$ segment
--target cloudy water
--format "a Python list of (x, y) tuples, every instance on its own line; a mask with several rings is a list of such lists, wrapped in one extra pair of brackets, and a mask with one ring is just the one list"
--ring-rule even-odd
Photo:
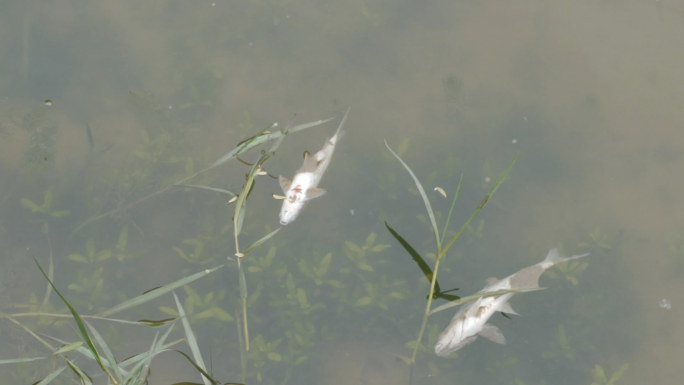
[[(34, 257), (75, 309), (97, 330), (119, 361), (150, 350), (157, 332), (165, 333), (170, 324), (157, 328), (89, 318), (146, 291), (224, 264), (220, 269), (174, 290), (188, 317), (206, 366), (221, 383), (312, 384), (381, 383), (676, 384), (684, 375), (679, 357), (683, 342), (684, 207), (680, 174), (684, 164), (684, 85), (681, 81), (684, 49), (675, 37), (684, 35), (684, 4), (666, 0), (609, 2), (476, 1), (408, 2), (295, 2), (129, 1), (83, 4), (62, 0), (11, 2), (0, 6), (0, 184), (0, 383), (33, 383), (64, 367), (66, 356), (100, 383), (108, 383), (98, 364), (75, 349), (56, 356), (54, 350), (81, 339), (75, 321), (35, 265)], [(546, 290), (515, 295), (510, 303), (520, 316), (490, 318), (506, 337), (506, 346), (481, 338), (447, 358), (434, 356), (433, 346), (456, 308), (430, 315), (414, 368), (408, 368), (425, 309), (429, 281), (384, 225), (385, 221), (433, 265), (436, 248), (426, 210), (411, 177), (385, 147), (384, 139), (412, 169), (425, 187), (441, 231), (461, 177), (461, 187), (447, 239), (466, 221), (516, 155), (517, 161), (498, 191), (442, 260), (438, 276), (440, 288), (465, 297), (482, 288), (489, 277), (502, 278), (542, 260), (550, 248), (558, 247), (562, 256), (591, 252), (591, 256), (549, 269), (539, 281)], [(254, 162), (265, 161), (247, 200), (238, 241), (241, 251), (279, 227), (278, 175), (292, 177), (306, 151), (315, 152), (333, 134), (347, 106), (352, 109), (330, 165), (319, 185), (328, 193), (308, 203), (299, 216), (241, 260), (246, 283), (246, 325), (240, 291), (231, 193), (240, 193)], [(271, 158), (264, 155), (273, 141), (201, 173), (242, 141), (262, 132), (328, 118), (333, 121), (286, 136)], [(150, 385), (203, 380), (195, 368), (178, 353), (166, 352), (152, 359)], [(106, 317), (129, 321), (163, 320), (178, 316), (172, 293), (167, 294)], [(67, 368), (53, 383), (72, 383), (77, 377)], [(181, 322), (176, 323), (167, 341), (185, 338)], [(244, 352), (244, 327), (249, 326), (250, 352)], [(191, 354), (185, 340), (173, 347)], [(30, 362), (5, 362), (22, 358), (41, 358)]]

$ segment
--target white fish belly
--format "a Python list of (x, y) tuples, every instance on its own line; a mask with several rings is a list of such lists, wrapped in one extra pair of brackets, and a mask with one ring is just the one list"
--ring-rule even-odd
[(306, 200), (306, 191), (310, 188), (315, 186), (316, 178), (314, 173), (307, 172), (297, 174), (294, 178), (287, 193), (282, 205), (279, 217), (281, 225), (285, 225), (291, 222), (296, 218), (303, 207)]

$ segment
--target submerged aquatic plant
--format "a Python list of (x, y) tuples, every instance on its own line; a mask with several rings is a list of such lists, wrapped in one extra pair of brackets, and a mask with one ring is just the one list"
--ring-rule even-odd
[[(112, 384), (141, 384), (146, 382), (148, 364), (155, 356), (182, 341), (166, 342), (175, 323), (182, 324), (185, 331), (185, 340), (191, 351), (191, 356), (185, 355), (202, 375), (205, 384), (216, 383), (209, 375), (188, 322), (202, 319), (235, 320), (242, 331), (239, 335), (242, 349), (234, 348), (244, 362), (260, 354), (246, 354), (250, 349), (247, 309), (250, 300), (254, 303), (259, 296), (249, 296), (243, 258), (277, 234), (279, 228), (245, 243), (243, 232), (248, 199), (253, 190), (255, 178), (266, 175), (262, 165), (271, 158), (286, 135), (326, 123), (327, 119), (279, 129), (276, 124), (239, 143), (230, 151), (202, 170), (194, 172), (192, 160), (186, 159), (185, 177), (129, 203), (124, 199), (118, 202), (115, 208), (89, 218), (71, 231), (71, 236), (80, 238), (81, 250), (67, 253), (69, 260), (88, 268), (69, 287), (80, 297), (67, 300), (67, 295), (58, 294), (69, 310), (70, 315), (59, 313), (44, 313), (45, 309), (37, 306), (37, 300), (32, 300), (33, 307), (31, 313), (0, 314), (0, 319), (5, 319), (18, 326), (53, 353), (48, 355), (1, 360), (0, 364), (11, 364), (56, 358), (63, 360), (64, 365), (43, 378), (40, 383), (48, 383), (66, 373), (75, 373), (81, 383), (91, 384), (90, 374), (72, 358), (80, 354), (96, 364)], [(116, 298), (103, 262), (122, 261), (137, 256), (139, 252), (129, 250), (129, 225), (121, 226), (114, 244), (103, 240), (93, 233), (85, 237), (79, 232), (107, 217), (118, 218), (119, 214), (175, 187), (202, 189), (223, 194), (232, 206), (232, 238), (235, 249), (227, 259), (237, 264), (241, 309), (231, 314), (221, 308), (226, 290), (202, 294), (186, 285), (219, 269), (225, 265), (209, 268), (120, 303), (96, 314), (81, 314), (76, 308), (87, 308), (80, 304), (85, 299), (89, 312), (104, 300)], [(115, 359), (115, 355), (98, 330), (91, 324), (91, 320), (156, 327), (167, 325), (168, 329), (156, 334), (149, 351), (119, 362)], [(258, 158), (250, 167), (241, 189), (236, 193), (212, 186), (184, 184), (192, 178), (264, 146), (270, 145), (258, 154)], [(110, 317), (116, 312), (147, 304), (152, 300), (182, 287), (186, 292), (183, 302), (173, 294), (177, 306), (162, 308), (171, 318), (160, 320), (129, 321)], [(54, 283), (52, 251), (48, 221), (68, 216), (70, 211), (54, 209), (55, 196), (54, 188), (48, 188), (43, 195), (43, 202), (22, 198), (22, 206), (41, 216), (50, 247), (50, 265), (45, 277), (49, 283), (44, 303), (49, 299), (49, 293), (58, 288)], [(183, 239), (181, 246), (173, 248), (180, 257), (191, 263), (206, 265), (212, 263), (206, 245), (222, 237), (231, 225), (227, 225), (219, 232)], [(55, 318), (61, 325), (68, 316), (75, 321), (81, 338), (74, 342), (45, 337), (34, 331), (30, 323), (22, 321), (26, 316), (40, 320)], [(144, 147), (137, 155), (142, 161), (168, 165), (180, 162), (176, 157), (168, 155), (169, 138), (161, 136), (159, 140), (149, 135)], [(311, 347), (310, 327), (300, 327), (289, 339), (297, 339), (298, 345), (291, 356), (279, 357), (276, 351), (267, 352), (266, 359), (275, 362), (286, 362), (290, 367), (307, 359), (302, 347)], [(312, 311), (319, 308), (315, 304), (311, 304), (304, 289), (294, 285), (293, 299), (301, 309)], [(134, 222), (131, 227), (143, 232)], [(259, 341), (264, 341), (264, 336), (257, 335)], [(53, 320), (48, 325), (53, 326), (58, 323)], [(271, 345), (259, 344), (260, 349)], [(242, 378), (246, 377), (243, 364)], [(320, 269), (316, 274), (325, 274)]]
[[(0, 360), (0, 364), (13, 364), (43, 360), (53, 357), (63, 360), (64, 364), (56, 368), (36, 384), (48, 384), (57, 378), (68, 368), (82, 384), (93, 384), (92, 378), (73, 355), (75, 354), (89, 361), (94, 361), (107, 378), (109, 383), (131, 385), (146, 384), (149, 374), (149, 367), (152, 360), (162, 352), (175, 351), (186, 357), (202, 375), (205, 385), (217, 383), (208, 372), (202, 360), (193, 332), (190, 327), (184, 310), (173, 290), (188, 284), (217, 270), (223, 265), (191, 275), (121, 303), (96, 315), (81, 315), (61, 292), (36, 260), (36, 264), (39, 270), (69, 311), (70, 315), (62, 314), (35, 313), (1, 314), (0, 317), (8, 320), (21, 328), (50, 351), (51, 355)], [(134, 355), (122, 360), (117, 360), (111, 347), (89, 320), (109, 321), (115, 323), (155, 327), (167, 325), (163, 332), (157, 332), (148, 351)], [(120, 311), (145, 304), (151, 300), (172, 292), (176, 302), (178, 317), (162, 320), (151, 320), (129, 321), (108, 317)], [(23, 317), (43, 317), (62, 318), (70, 316), (76, 324), (79, 337), (77, 341), (68, 341), (36, 333), (25, 323), (18, 321)], [(182, 352), (171, 348), (183, 340), (166, 342), (178, 319), (182, 322), (185, 335), (185, 340), (193, 355), (193, 359)], [(54, 345), (54, 341), (58, 343), (59, 347)]]
[(629, 367), (629, 363), (624, 363), (609, 377), (607, 376), (603, 367), (597, 364), (592, 371), (593, 376), (594, 380), (593, 379), (592, 385), (615, 385), (623, 376)]

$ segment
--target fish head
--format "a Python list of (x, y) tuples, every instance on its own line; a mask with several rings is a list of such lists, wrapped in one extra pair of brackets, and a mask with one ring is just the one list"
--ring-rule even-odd
[(280, 225), (286, 225), (295, 220), (304, 205), (304, 199), (296, 199), (291, 201), (290, 199), (286, 198), (283, 202), (279, 215)]
[(504, 294), (506, 295), (480, 298), (471, 304), (459, 310), (445, 330), (441, 333), (435, 346), (435, 353), (439, 356), (446, 356), (473, 342), (482, 331), (490, 317), (496, 312), (501, 310), (506, 304), (512, 295)]
[(486, 298), (480, 298), (471, 304), (462, 305), (452, 319), (450, 323), (440, 335), (435, 346), (435, 353), (440, 356), (446, 356), (468, 344), (474, 340), (488, 319), (482, 319), (479, 309)]

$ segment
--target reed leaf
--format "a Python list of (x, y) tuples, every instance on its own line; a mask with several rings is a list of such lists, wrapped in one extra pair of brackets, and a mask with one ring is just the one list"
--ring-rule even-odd
[(84, 322), (76, 310), (66, 299), (61, 293), (50, 279), (36, 259), (34, 257), (34, 261), (42, 274), (65, 304), (71, 313), (75, 321), (76, 322), (82, 338), (92, 353), (96, 361), (103, 370), (107, 373), (114, 384), (119, 384), (107, 368), (94, 345), (89, 335)]
[(64, 345), (56, 351), (55, 350), (54, 354), (63, 354), (77, 349), (83, 346), (83, 342), (82, 341), (79, 341)]
[(459, 195), (462, 184), (463, 174), (461, 173), (452, 201), (449, 211), (444, 223), (444, 227), (442, 231), (442, 235), (440, 240), (443, 245), (444, 239), (446, 236), (449, 225), (450, 224), (455, 204)]
[(244, 218), (244, 213), (246, 206), (246, 201), (252, 189), (257, 171), (261, 169), (262, 164), (270, 158), (275, 153), (271, 152), (267, 152), (262, 154), (258, 161), (254, 163), (248, 174), (245, 182), (236, 202), (233, 216), (234, 228), (234, 233), (236, 249), (236, 253), (240, 252), (238, 240), (238, 236), (241, 231)]
[(513, 158), (509, 164), (507, 168), (498, 179), (494, 186), (492, 187), (476, 208), (469, 219), (465, 222), (459, 230), (450, 240), (444, 247), (444, 248), (439, 251), (437, 259), (441, 259), (446, 253), (453, 244), (460, 236), (462, 233), (470, 224), (480, 212), (498, 189), (503, 182), (507, 177), (518, 158), (518, 153)]
[[(151, 346), (147, 352), (139, 354), (119, 364), (123, 367), (129, 364), (133, 364), (127, 375), (124, 379), (124, 384), (145, 384), (145, 380), (149, 373), (149, 365), (154, 357), (165, 350), (162, 339), (159, 339), (159, 333), (156, 333)], [(174, 328), (170, 326), (165, 334), (168, 336), (168, 332)]]
[(55, 351), (55, 348), (47, 341), (43, 338), (37, 334), (26, 325), (18, 321), (13, 317), (9, 315), (3, 314), (2, 316), (21, 328), (25, 331), (35, 339), (51, 351)]
[(212, 385), (214, 381), (207, 374), (206, 367), (202, 358), (200, 350), (195, 337), (188, 320), (183, 307), (174, 291), (173, 295), (179, 314), (180, 319), (184, 330), (186, 341), (190, 349), (193, 356), (195, 365), (203, 374), (203, 381), (205, 385)]
[[(384, 223), (386, 227), (391, 234), (401, 245), (408, 253), (423, 273), (429, 284), (432, 280), (433, 273), (432, 270), (425, 260), (404, 238), (400, 235), (385, 221)], [(436, 290), (439, 291), (439, 285), (440, 284), (436, 283)]]
[(93, 384), (92, 379), (88, 374), (84, 372), (70, 360), (66, 359), (68, 365), (71, 370), (78, 376), (80, 380), (82, 385), (91, 385)]
[(34, 384), (37, 385), (45, 385), (49, 384), (56, 378), (65, 370), (67, 366), (62, 366), (49, 374), (40, 381)]
[[(172, 350), (177, 353), (178, 353), (187, 359), (202, 375), (205, 381), (206, 381), (207, 380), (211, 382), (208, 384), (220, 384), (220, 382), (216, 380), (205, 370), (201, 367), (186, 353), (180, 350)], [(188, 385), (197, 385), (194, 383), (188, 383)], [(182, 383), (178, 383), (177, 385), (182, 385)], [(223, 385), (227, 385), (231, 383), (227, 383)]]
[(271, 132), (270, 130), (276, 127), (277, 123), (271, 124), (270, 128), (239, 143), (235, 148), (218, 159), (204, 171), (218, 166), (257, 146), (275, 139), (280, 139), (286, 135), (292, 133), (305, 129), (317, 126), (332, 120), (334, 118), (330, 118), (302, 124), (290, 128)]
[(44, 359), (47, 357), (27, 357), (25, 358), (5, 359), (0, 360), (0, 365), (5, 364), (13, 364), (30, 362)]
[(392, 154), (403, 166), (409, 174), (413, 180), (423, 200), (432, 227), (432, 231), (435, 237), (436, 245), (438, 250), (441, 249), (441, 242), (434, 213), (432, 208), (428, 197), (421, 183), (417, 177), (413, 172), (409, 166), (402, 160), (400, 156), (393, 151), (385, 140), (385, 144), (387, 148)]
[(117, 305), (98, 314), (101, 317), (105, 317), (123, 310), (131, 308), (147, 302), (170, 292), (177, 288), (185, 285), (214, 272), (215, 271), (225, 266), (224, 265), (220, 265), (211, 269), (207, 269), (183, 278), (145, 293), (141, 295), (125, 301)]
[(118, 365), (113, 353), (105, 341), (97, 330), (90, 324), (84, 320), (84, 322), (90, 331), (90, 334), (92, 334), (93, 338), (100, 348), (100, 350), (106, 359), (108, 366), (116, 377), (119, 382), (123, 384), (122, 379), (125, 374)]
[(163, 335), (161, 338), (157, 339), (158, 333), (156, 335), (151, 347), (148, 351), (128, 358), (120, 363), (121, 368), (131, 366), (128, 376), (124, 378), (124, 383), (128, 384), (145, 383), (140, 381), (134, 382), (135, 379), (144, 379), (149, 371), (149, 366), (153, 358), (165, 351), (170, 351), (170, 347), (183, 341), (183, 339), (176, 340), (165, 344), (166, 339), (171, 331), (174, 329), (172, 324)]
[(200, 189), (209, 191), (216, 192), (223, 194), (228, 195), (231, 197), (237, 196), (237, 194), (225, 189), (207, 186), (201, 185), (176, 184), (175, 187)]
[(242, 254), (246, 255), (251, 251), (262, 244), (273, 236), (283, 228), (281, 227), (280, 227), (275, 230), (269, 233), (253, 243), (249, 246), (248, 246)]

